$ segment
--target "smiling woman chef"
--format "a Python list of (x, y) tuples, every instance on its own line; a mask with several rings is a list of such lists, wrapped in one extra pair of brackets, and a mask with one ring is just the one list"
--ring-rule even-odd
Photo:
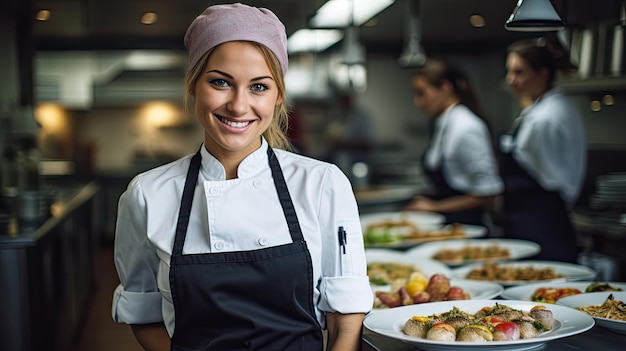
[(358, 350), (363, 317), (373, 304), (368, 280), (358, 210), (349, 181), (336, 166), (289, 152), (285, 132), (287, 121), (284, 75), (287, 69), (286, 35), (284, 26), (270, 10), (238, 4), (210, 6), (192, 22), (184, 38), (190, 59), (185, 85), (187, 99), (195, 102), (195, 115), (204, 129), (204, 142), (197, 153), (138, 175), (130, 183), (119, 202), (115, 242), (115, 261), (121, 283), (115, 292), (112, 313), (115, 321), (130, 324), (137, 340), (148, 350), (323, 350), (322, 329), (328, 329), (328, 350)]

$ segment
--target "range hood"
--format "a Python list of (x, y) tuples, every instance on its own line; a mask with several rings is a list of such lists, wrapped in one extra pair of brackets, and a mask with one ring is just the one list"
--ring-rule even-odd
[(586, 93), (601, 92), (626, 93), (626, 83), (625, 40), (626, 18), (624, 4), (621, 8), (619, 16), (612, 20), (605, 20), (583, 27), (568, 28), (570, 59), (578, 68), (577, 76), (562, 81), (560, 85), (568, 92), (582, 94)]

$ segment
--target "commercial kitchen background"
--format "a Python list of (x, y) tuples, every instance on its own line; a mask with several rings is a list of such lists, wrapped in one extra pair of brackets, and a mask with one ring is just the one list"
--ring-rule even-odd
[[(186, 65), (182, 36), (189, 22), (207, 6), (217, 1), (177, 0), (134, 1), (116, 0), (7, 0), (0, 6), (0, 147), (4, 148), (23, 136), (36, 136), (42, 159), (52, 165), (70, 165), (67, 174), (50, 179), (57, 183), (96, 180), (99, 187), (95, 201), (97, 206), (91, 226), (96, 242), (110, 242), (113, 237), (117, 199), (132, 176), (138, 172), (195, 151), (201, 141), (201, 132), (193, 117), (185, 115), (182, 108), (183, 77)], [(355, 93), (357, 103), (370, 112), (375, 124), (375, 146), (370, 165), (370, 180), (373, 185), (419, 185), (418, 160), (426, 144), (426, 117), (414, 106), (409, 69), (399, 66), (398, 59), (407, 48), (409, 35), (417, 18), (420, 42), (427, 56), (442, 56), (457, 64), (470, 74), (495, 135), (507, 131), (520, 109), (505, 85), (505, 47), (514, 40), (547, 34), (508, 32), (503, 27), (517, 0), (396, 0), (369, 22), (359, 27), (358, 39), (366, 52), (367, 88)], [(590, 205), (598, 175), (626, 171), (626, 68), (624, 62), (624, 0), (552, 0), (553, 4), (568, 25), (560, 34), (572, 51), (572, 59), (580, 65), (578, 75), (561, 84), (583, 110), (587, 130), (589, 157), (588, 173), (583, 193), (576, 208), (581, 231), (613, 238), (602, 243), (602, 251), (623, 267), (624, 262), (619, 253), (626, 237), (618, 219), (624, 207), (595, 207)], [(314, 157), (322, 157), (330, 148), (324, 132), (333, 119), (337, 91), (335, 69), (343, 54), (341, 41), (320, 53), (305, 52), (290, 55), (289, 93), (298, 121), (303, 152)], [(263, 0), (248, 3), (273, 9), (286, 24), (288, 35), (307, 26), (308, 20), (325, 1)], [(148, 10), (157, 12), (160, 19), (153, 25), (139, 24), (139, 16)], [(486, 22), (485, 27), (471, 27), (469, 16), (481, 14)], [(603, 217), (611, 223), (610, 229), (590, 225), (594, 218)], [(51, 10), (48, 22), (33, 19), (39, 9)]]

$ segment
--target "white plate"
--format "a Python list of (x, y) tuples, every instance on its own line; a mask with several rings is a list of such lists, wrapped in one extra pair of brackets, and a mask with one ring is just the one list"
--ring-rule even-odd
[[(445, 265), (434, 260), (417, 258), (413, 256), (410, 256), (403, 252), (386, 249), (366, 249), (365, 252), (367, 263), (379, 262), (406, 263), (413, 264), (428, 277), (438, 273), (450, 278), (451, 274), (451, 270)], [(499, 284), (487, 282), (464, 280), (457, 280), (451, 279), (450, 286), (458, 286), (468, 293), (472, 299), (489, 299), (497, 297), (503, 292), (504, 288)], [(390, 291), (390, 285), (372, 285), (372, 291)]]
[(364, 322), (364, 326), (375, 333), (399, 340), (427, 351), (482, 350), (498, 351), (525, 350), (536, 348), (549, 341), (575, 335), (586, 331), (592, 328), (595, 320), (585, 313), (563, 306), (547, 304), (546, 308), (552, 311), (555, 318), (553, 329), (534, 338), (509, 341), (485, 342), (453, 342), (437, 341), (412, 337), (403, 333), (401, 329), (407, 320), (413, 316), (426, 316), (446, 312), (456, 307), (465, 312), (474, 313), (486, 306), (493, 306), (496, 302), (520, 310), (528, 312), (533, 306), (546, 304), (524, 301), (502, 300), (463, 300), (459, 301), (448, 301), (414, 305), (376, 311), (367, 315)]
[[(591, 284), (597, 282), (593, 281), (574, 281), (570, 282), (550, 282), (536, 283), (511, 287), (506, 288), (500, 296), (505, 299), (518, 300), (531, 301), (533, 293), (539, 288), (545, 287), (552, 288), (572, 288), (577, 289), (584, 293), (586, 288)], [(626, 283), (622, 282), (608, 282), (609, 285), (615, 288), (620, 288), (624, 291), (626, 291)]]
[(440, 262), (428, 259), (418, 259), (408, 255), (404, 252), (387, 249), (366, 248), (365, 251), (366, 262), (369, 263), (379, 262), (384, 263), (404, 263), (413, 264), (419, 268), (419, 270), (429, 277), (437, 273), (443, 274), (447, 277), (451, 277), (451, 272), (450, 268)]
[(368, 227), (373, 224), (388, 222), (398, 222), (402, 220), (406, 220), (425, 232), (433, 231), (433, 235), (425, 235), (418, 238), (402, 238), (407, 234), (402, 232), (401, 228), (393, 233), (394, 239), (388, 242), (377, 242), (375, 243), (366, 241), (364, 246), (374, 248), (409, 248), (418, 244), (432, 241), (482, 237), (486, 235), (486, 228), (481, 226), (461, 224), (464, 231), (464, 236), (447, 236), (435, 235), (434, 231), (443, 228), (444, 216), (436, 213), (426, 212), (415, 212), (408, 211), (404, 212), (388, 212), (368, 214), (361, 215), (361, 225), (364, 235), (367, 235)]
[[(494, 283), (488, 282), (473, 281), (467, 280), (456, 280), (452, 279), (450, 282), (450, 286), (457, 286), (461, 288), (470, 295), (470, 299), (492, 299), (500, 296), (504, 289), (502, 285)], [(389, 285), (379, 285), (381, 286), (372, 285), (372, 290), (375, 294), (376, 291), (383, 291), (387, 292), (391, 290)]]
[[(581, 306), (598, 305), (602, 305), (609, 295), (612, 293), (615, 299), (626, 303), (626, 292), (596, 292), (594, 293), (589, 293), (564, 297), (558, 300), (556, 304), (571, 308), (575, 308)], [(626, 334), (626, 321), (619, 321), (617, 320), (599, 317), (593, 317), (595, 320), (597, 325), (621, 334)]]
[(379, 187), (374, 187), (362, 189), (357, 189), (354, 191), (355, 197), (359, 205), (365, 205), (380, 204), (403, 201), (411, 199), (414, 195), (418, 193), (418, 189), (414, 187), (402, 186), (377, 186)]
[[(491, 282), (498, 283), (507, 286), (542, 282), (559, 281), (575, 281), (594, 280), (596, 276), (596, 272), (591, 268), (581, 265), (563, 262), (553, 261), (537, 261), (530, 260), (524, 261), (500, 262), (497, 266), (506, 267), (513, 267), (518, 268), (531, 267), (538, 269), (542, 269), (550, 267), (553, 268), (555, 273), (563, 275), (563, 277), (554, 279), (526, 281), (522, 280), (512, 281), (496, 280)], [(453, 269), (452, 273), (452, 277), (458, 279), (466, 279), (471, 270), (482, 267), (484, 263), (476, 263)]]
[(525, 240), (509, 239), (459, 239), (457, 240), (449, 240), (426, 243), (420, 245), (408, 251), (407, 254), (418, 257), (434, 259), (433, 256), (441, 250), (444, 249), (459, 250), (469, 246), (486, 247), (496, 245), (505, 248), (509, 250), (509, 257), (503, 258), (470, 259), (462, 260), (438, 260), (441, 262), (450, 266), (456, 266), (465, 264), (469, 264), (487, 261), (505, 261), (531, 257), (540, 252), (541, 246), (534, 242)]
[(401, 211), (397, 212), (384, 212), (360, 215), (361, 223), (364, 232), (369, 225), (387, 221), (392, 221), (394, 222), (402, 220), (407, 220), (422, 229), (431, 229), (440, 228), (445, 219), (443, 215), (437, 213), (429, 212), (405, 211)]

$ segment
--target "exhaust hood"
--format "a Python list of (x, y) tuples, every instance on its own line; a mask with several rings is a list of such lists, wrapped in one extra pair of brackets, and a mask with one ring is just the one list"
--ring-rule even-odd
[(565, 90), (571, 93), (578, 93), (608, 91), (626, 93), (626, 64), (624, 60), (625, 53), (624, 16), (622, 7), (621, 18), (611, 21), (603, 21), (584, 27), (570, 29), (570, 60), (579, 68), (576, 78), (564, 80), (561, 84)]

